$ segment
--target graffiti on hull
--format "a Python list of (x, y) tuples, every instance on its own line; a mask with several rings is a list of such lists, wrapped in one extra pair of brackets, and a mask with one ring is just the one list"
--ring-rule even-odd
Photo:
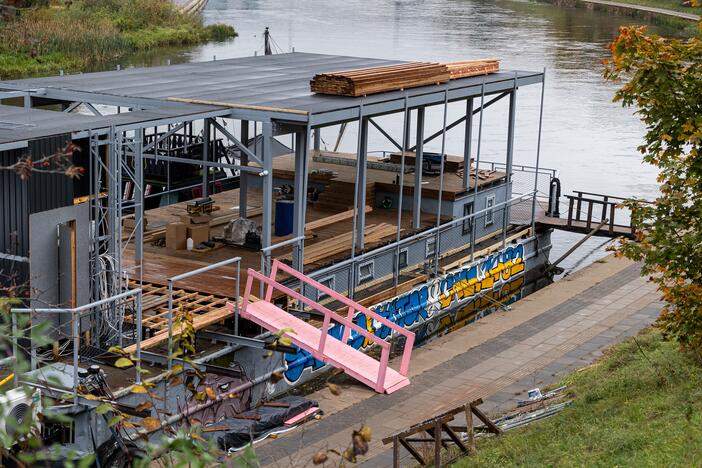
[[(417, 343), (442, 329), (456, 329), (478, 319), (491, 311), (497, 303), (513, 300), (524, 284), (524, 246), (517, 243), (466, 266), (462, 266), (396, 297), (370, 307), (376, 313), (405, 328), (416, 329)], [(324, 367), (325, 363), (316, 359), (306, 351), (298, 349), (296, 353), (285, 354), (286, 371), (284, 375), (287, 382), (294, 385), (308, 368), (313, 372)], [(353, 318), (356, 324), (383, 339), (389, 339), (392, 333), (390, 328), (358, 312)], [(353, 330), (348, 343), (356, 349), (364, 349), (373, 343)], [(329, 329), (329, 335), (337, 339), (342, 338), (343, 325), (336, 324)]]

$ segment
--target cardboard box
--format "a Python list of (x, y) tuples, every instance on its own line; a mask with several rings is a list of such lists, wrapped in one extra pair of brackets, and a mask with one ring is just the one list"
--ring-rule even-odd
[[(126, 229), (134, 229), (136, 226), (136, 221), (133, 215), (128, 216), (130, 217), (123, 218), (122, 223), (123, 227)], [(145, 217), (142, 218), (143, 228), (145, 231), (148, 225), (148, 221), (147, 217), (143, 216)]]
[(187, 226), (184, 223), (176, 222), (174, 223), (169, 223), (166, 227), (166, 247), (172, 249), (181, 250), (186, 248), (186, 242), (188, 234)]
[(179, 216), (182, 223), (189, 225), (198, 225), (205, 224), (209, 225), (210, 221), (212, 220), (212, 216), (208, 215), (195, 214), (193, 215), (186, 214)]
[(202, 224), (200, 225), (194, 224), (187, 226), (187, 237), (192, 238), (194, 245), (209, 241), (210, 228), (208, 224)]

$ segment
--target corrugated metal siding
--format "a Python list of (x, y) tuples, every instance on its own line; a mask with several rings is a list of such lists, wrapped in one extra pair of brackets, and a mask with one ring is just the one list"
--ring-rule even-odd
[[(73, 180), (62, 174), (50, 174), (34, 173), (28, 180), (22, 181), (14, 171), (0, 170), (0, 252), (22, 257), (29, 257), (29, 214), (70, 205), (73, 199)], [(70, 140), (69, 134), (30, 142), (29, 148), (0, 152), (0, 166), (9, 166), (29, 152), (34, 160), (52, 154), (65, 147)], [(17, 262), (3, 261), (0, 266), (5, 275), (12, 271), (27, 280), (28, 268), (21, 267)]]

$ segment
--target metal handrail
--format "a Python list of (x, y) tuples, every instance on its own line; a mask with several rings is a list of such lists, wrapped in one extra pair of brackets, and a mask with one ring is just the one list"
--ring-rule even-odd
[[(15, 314), (37, 313), (48, 314), (71, 314), (72, 318), (73, 366), (73, 387), (74, 405), (78, 405), (78, 395), (77, 391), (78, 385), (79, 345), (80, 323), (80, 319), (95, 312), (81, 313), (88, 310), (135, 296), (137, 296), (138, 303), (141, 303), (142, 288), (135, 288), (123, 292), (119, 294), (80, 306), (69, 308), (11, 308), (11, 313), (13, 352), (14, 357), (18, 355), (17, 322), (16, 324)], [(137, 362), (140, 362), (141, 355), (139, 346), (137, 346), (136, 357)], [(138, 384), (141, 378), (138, 366), (136, 366), (136, 380)]]

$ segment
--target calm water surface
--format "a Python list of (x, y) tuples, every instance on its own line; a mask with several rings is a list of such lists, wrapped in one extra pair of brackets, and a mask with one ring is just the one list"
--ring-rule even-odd
[[(616, 35), (619, 25), (633, 23), (632, 19), (579, 9), (560, 8), (526, 1), (498, 0), (416, 0), (412, 1), (360, 0), (210, 0), (204, 15), (206, 22), (225, 22), (235, 26), (240, 36), (230, 42), (205, 46), (171, 56), (172, 61), (198, 61), (251, 55), (262, 52), (262, 30), (268, 25), (280, 51), (299, 51), (411, 60), (445, 61), (472, 58), (501, 57), (503, 69), (547, 70), (541, 165), (558, 169), (565, 193), (580, 190), (626, 196), (649, 196), (656, 191), (655, 170), (642, 164), (636, 149), (643, 135), (643, 127), (631, 110), (611, 102), (616, 86), (602, 81), (601, 62), (608, 54), (607, 45)], [(540, 87), (532, 86), (521, 89), (518, 97), (515, 163), (533, 164), (535, 160)], [(485, 112), (482, 160), (504, 160), (507, 108), (506, 101)], [(575, 267), (589, 251), (596, 257), (602, 255), (602, 239), (592, 239), (565, 267)], [(458, 127), (447, 135), (446, 145), (449, 153), (461, 154), (463, 130)], [(552, 259), (558, 256), (578, 237), (556, 232)], [(430, 114), (427, 132), (440, 128), (442, 116), (438, 109)], [(378, 135), (372, 135), (369, 149), (393, 149)], [(385, 125), (396, 134), (401, 133), (401, 121), (386, 120)], [(457, 104), (449, 109), (449, 119), (460, 116), (463, 107)], [(341, 149), (355, 151), (355, 138), (348, 137)], [(324, 140), (332, 144), (335, 132), (323, 133)], [(654, 31), (664, 34), (673, 32), (651, 26)]]

